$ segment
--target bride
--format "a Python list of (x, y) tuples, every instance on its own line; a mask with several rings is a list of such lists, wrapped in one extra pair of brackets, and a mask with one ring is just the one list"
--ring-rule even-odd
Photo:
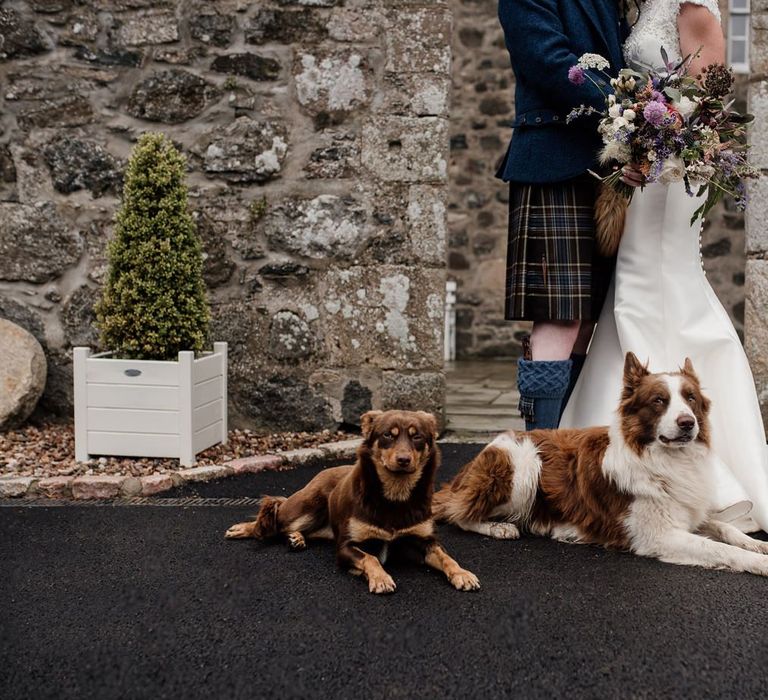
[[(752, 374), (740, 341), (726, 313), (706, 279), (700, 256), (700, 221), (690, 225), (691, 217), (702, 201), (686, 194), (683, 183), (665, 185), (654, 183), (636, 193), (629, 208), (624, 233), (618, 253), (615, 276), (593, 338), (587, 360), (561, 420), (560, 427), (581, 427), (610, 423), (621, 389), (623, 358), (628, 350), (649, 361), (651, 371), (664, 371), (682, 364), (685, 357), (690, 357), (712, 402), (712, 446), (718, 457), (717, 494), (722, 516), (745, 530), (768, 529), (768, 450)], [(695, 76), (708, 64), (724, 61), (724, 43), (717, 0), (645, 0), (639, 18), (623, 48), (628, 66), (660, 66), (662, 46), (667, 50), (670, 62), (703, 49), (690, 68)]]

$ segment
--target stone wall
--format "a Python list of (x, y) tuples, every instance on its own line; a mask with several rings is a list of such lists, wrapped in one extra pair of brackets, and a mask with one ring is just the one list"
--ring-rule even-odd
[[(514, 81), (497, 16), (497, 2), (493, 0), (451, 0), (454, 16), (453, 51), (453, 84), (450, 126), (448, 275), (458, 283), (457, 323), (457, 353), (459, 357), (478, 357), (519, 356), (520, 336), (529, 330), (529, 324), (504, 321), (504, 288), (506, 260), (508, 186), (493, 177), (508, 143), (514, 111)], [(708, 216), (702, 239), (702, 254), (709, 279), (731, 316), (738, 331), (742, 332), (744, 316), (744, 227), (742, 214), (722, 204)], [(740, 80), (738, 92), (743, 102), (746, 92), (746, 80)]]
[(188, 157), (191, 202), (206, 249), (205, 273), (213, 305), (213, 339), (229, 341), (232, 423), (260, 429), (317, 429), (355, 421), (371, 406), (413, 406), (440, 411), (443, 403), (442, 330), (445, 276), (445, 186), (447, 167), (451, 13), (443, 0), (93, 0), (26, 0), (0, 3), (0, 314), (29, 329), (44, 345), (51, 369), (42, 408), (65, 415), (71, 411), (71, 347), (98, 342), (91, 311), (105, 273), (105, 251), (120, 190), (122, 169), (138, 134), (157, 129), (169, 134)]
[(746, 268), (746, 311), (745, 316), (746, 348), (753, 371), (765, 421), (768, 426), (768, 176), (768, 82), (768, 0), (752, 0), (752, 33), (751, 61), (752, 73), (749, 92), (750, 109), (757, 119), (750, 132), (753, 145), (752, 162), (763, 170), (763, 177), (753, 183), (750, 189), (750, 203), (747, 210), (747, 235), (746, 246), (748, 258)]

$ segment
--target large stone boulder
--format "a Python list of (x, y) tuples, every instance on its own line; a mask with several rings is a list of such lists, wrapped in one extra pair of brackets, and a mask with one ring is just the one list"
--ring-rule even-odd
[(5, 319), (0, 319), (0, 354), (3, 358), (0, 368), (0, 430), (16, 427), (25, 421), (33, 411), (45, 387), (47, 372), (47, 365), (44, 353), (40, 344), (30, 333), (19, 326)]

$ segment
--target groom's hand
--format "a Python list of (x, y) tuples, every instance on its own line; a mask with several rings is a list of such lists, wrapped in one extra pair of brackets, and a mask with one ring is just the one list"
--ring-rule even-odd
[(623, 166), (622, 171), (621, 181), (627, 185), (634, 187), (642, 187), (645, 183), (645, 177), (636, 164), (630, 164)]

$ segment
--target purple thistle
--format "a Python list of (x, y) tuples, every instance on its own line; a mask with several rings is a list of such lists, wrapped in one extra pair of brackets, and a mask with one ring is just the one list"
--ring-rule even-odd
[(568, 72), (568, 78), (571, 83), (578, 86), (583, 85), (586, 81), (586, 76), (584, 70), (580, 66), (576, 65), (570, 68)]
[(661, 92), (657, 90), (652, 90), (652, 100), (665, 104), (667, 103), (666, 96)]
[(643, 109), (643, 115), (647, 122), (655, 126), (661, 126), (664, 122), (667, 112), (665, 105), (655, 101), (650, 103)]

